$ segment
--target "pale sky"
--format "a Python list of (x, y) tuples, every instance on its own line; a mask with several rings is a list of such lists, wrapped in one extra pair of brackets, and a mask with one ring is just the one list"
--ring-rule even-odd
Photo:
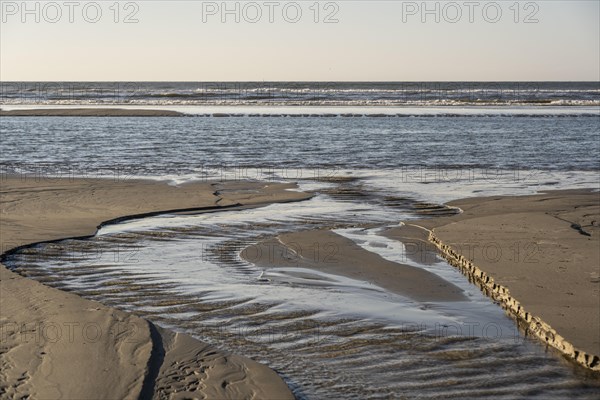
[[(425, 13), (421, 1), (320, 1), (285, 1), (227, 2), (226, 6), (233, 13), (225, 15), (223, 1), (121, 1), (114, 7), (115, 1), (74, 1), (70, 6), (64, 1), (28, 1), (24, 10), (22, 1), (0, 1), (0, 80), (99, 81), (415, 81), (600, 80), (600, 1), (519, 1), (486, 1), (426, 2), (430, 14)], [(124, 23), (125, 17), (132, 13), (137, 22)], [(324, 19), (331, 14), (330, 23), (324, 23)]]

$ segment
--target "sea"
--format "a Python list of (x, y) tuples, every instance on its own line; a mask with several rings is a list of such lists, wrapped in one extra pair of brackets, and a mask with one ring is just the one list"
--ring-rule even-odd
[[(82, 177), (119, 180), (142, 178), (164, 181), (173, 186), (194, 181), (213, 182), (216, 188), (225, 181), (293, 182), (316, 195), (309, 200), (242, 210), (189, 215), (169, 214), (104, 226), (94, 238), (36, 245), (11, 255), (6, 261), (13, 270), (44, 283), (142, 316), (162, 326), (189, 334), (225, 350), (250, 357), (276, 370), (299, 399), (373, 399), (406, 398), (444, 399), (485, 398), (596, 399), (600, 390), (600, 379), (541, 344), (471, 282), (432, 251), (426, 259), (416, 257), (407, 246), (381, 235), (384, 229), (418, 218), (460, 212), (444, 204), (454, 199), (476, 196), (530, 194), (545, 190), (589, 188), (600, 191), (600, 82), (1, 82), (0, 106), (3, 110), (41, 108), (122, 108), (175, 110), (185, 115), (178, 117), (0, 117), (0, 176), (19, 175), (35, 179)], [(458, 302), (418, 302), (363, 281), (285, 265), (265, 270), (240, 255), (263, 239), (287, 232), (329, 228), (384, 258), (430, 271), (462, 288), (469, 300)], [(330, 252), (326, 244), (315, 243), (315, 254)]]

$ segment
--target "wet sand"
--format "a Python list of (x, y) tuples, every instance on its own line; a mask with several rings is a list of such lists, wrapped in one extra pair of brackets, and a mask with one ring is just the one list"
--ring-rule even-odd
[(515, 315), (528, 331), (585, 367), (600, 371), (600, 243), (600, 193), (581, 190), (555, 191), (530, 196), (474, 198), (450, 202), (448, 205), (461, 208), (463, 212), (459, 215), (412, 221), (405, 226), (389, 229), (385, 235), (412, 245), (411, 257), (427, 260), (434, 244), (450, 263), (471, 277), (483, 290)]
[[(273, 371), (246, 358), (227, 354), (189, 336), (168, 331), (140, 318), (26, 279), (0, 266), (0, 397), (65, 398), (98, 398), (98, 392), (107, 398), (146, 398), (159, 395), (181, 397), (201, 394), (209, 398), (292, 398), (289, 389)], [(515, 314), (531, 332), (589, 368), (598, 370), (599, 297), (600, 267), (599, 243), (600, 195), (583, 191), (562, 191), (532, 196), (465, 199), (449, 204), (462, 209), (462, 214), (414, 221), (386, 231), (387, 236), (407, 243), (407, 256), (424, 263), (431, 261), (438, 246), (450, 263), (459, 267), (487, 292)], [(93, 235), (100, 223), (130, 215), (147, 215), (166, 210), (186, 212), (224, 210), (309, 198), (308, 194), (286, 190), (294, 185), (241, 182), (188, 184), (176, 187), (153, 181), (3, 177), (1, 183), (1, 208), (0, 231), (3, 253), (30, 243)], [(259, 243), (261, 258), (245, 257), (266, 268), (279, 265), (310, 268), (363, 280), (419, 301), (461, 301), (463, 294), (455, 286), (413, 267), (385, 260), (332, 231), (320, 230), (285, 234)], [(317, 242), (324, 246), (318, 256), (305, 251)]]
[[(268, 368), (249, 359), (225, 353), (186, 335), (164, 330), (143, 319), (41, 284), (13, 273), (0, 264), (0, 397), (15, 398), (67, 398), (88, 399), (107, 398), (132, 399), (165, 396), (171, 398), (202, 396), (210, 398), (293, 398), (289, 389), (277, 374)], [(212, 210), (224, 207), (253, 206), (278, 201), (298, 201), (310, 196), (304, 193), (286, 190), (294, 185), (236, 182), (217, 184), (206, 183), (188, 184), (176, 187), (154, 181), (4, 177), (1, 181), (1, 199), (0, 239), (3, 253), (33, 243), (51, 241), (69, 237), (85, 237), (93, 235), (102, 222), (130, 215), (143, 215), (164, 210)]]
[(142, 109), (97, 108), (78, 108), (50, 109), (38, 108), (34, 109), (4, 110), (0, 109), (0, 117), (15, 116), (51, 116), (62, 117), (66, 116), (89, 117), (139, 117), (143, 116), (148, 117), (165, 117), (184, 116), (185, 114), (179, 112), (166, 110)]
[[(368, 282), (376, 286), (421, 302), (454, 301), (466, 301), (466, 297), (460, 288), (432, 273), (419, 268), (386, 260), (379, 255), (363, 249), (351, 240), (328, 230), (312, 230), (294, 233), (284, 234), (245, 249), (241, 254), (243, 258), (263, 268), (279, 267), (283, 266), (313, 269), (326, 273), (345, 276), (354, 279)], [(315, 246), (319, 246), (320, 250), (315, 253)]]

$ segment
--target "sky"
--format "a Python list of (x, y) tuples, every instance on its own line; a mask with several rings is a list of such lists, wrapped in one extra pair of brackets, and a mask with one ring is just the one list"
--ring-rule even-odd
[(600, 81), (600, 1), (429, 1), (269, 1), (113, 1), (0, 1), (0, 81), (322, 81)]

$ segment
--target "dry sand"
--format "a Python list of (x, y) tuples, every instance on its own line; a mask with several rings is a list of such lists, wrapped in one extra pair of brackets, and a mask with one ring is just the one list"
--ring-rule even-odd
[(49, 109), (40, 108), (36, 109), (0, 110), (0, 117), (13, 116), (61, 116), (59, 117), (70, 116), (97, 117), (135, 117), (139, 116), (152, 117), (161, 117), (184, 116), (185, 114), (176, 111), (145, 109), (129, 109), (107, 108), (75, 108)]
[[(328, 230), (312, 230), (281, 235), (245, 249), (241, 254), (245, 259), (263, 268), (282, 266), (312, 269), (331, 274), (344, 276), (367, 282), (418, 301), (464, 301), (466, 297), (460, 288), (434, 274), (422, 269), (389, 261), (376, 254), (364, 249), (349, 239)], [(314, 252), (315, 246), (320, 248), (320, 252)]]
[(600, 371), (600, 247), (600, 193), (587, 191), (555, 191), (531, 196), (474, 198), (448, 203), (463, 210), (460, 215), (409, 222), (432, 231), (422, 231), (414, 226), (393, 228), (386, 233), (388, 237), (411, 242), (422, 251), (411, 252), (415, 258), (427, 259), (432, 247), (423, 245), (426, 236), (449, 261), (475, 280), (486, 293), (502, 303), (504, 307), (511, 311), (528, 331), (586, 367)]
[[(276, 373), (264, 366), (242, 357), (227, 354), (186, 335), (166, 331), (143, 319), (43, 285), (15, 274), (0, 265), (0, 398), (74, 399), (201, 398), (244, 398), (277, 399), (293, 398), (292, 394)], [(294, 201), (308, 198), (307, 194), (289, 190), (293, 185), (233, 182), (220, 184), (200, 183), (175, 187), (152, 181), (81, 179), (44, 179), (2, 177), (0, 193), (0, 240), (3, 252), (32, 243), (93, 235), (101, 222), (129, 215), (140, 215), (165, 210), (245, 206), (257, 205), (277, 201)]]

